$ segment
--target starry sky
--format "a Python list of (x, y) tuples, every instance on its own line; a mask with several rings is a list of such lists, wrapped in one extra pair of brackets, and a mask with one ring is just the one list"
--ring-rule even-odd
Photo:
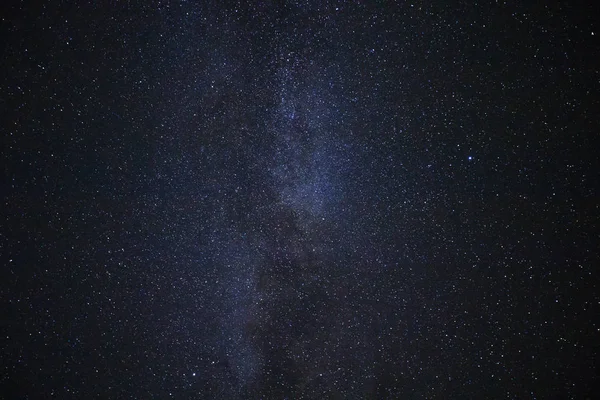
[(598, 102), (599, 6), (578, 7), (552, 2), (389, 1), (385, 2), (281, 1), (224, 2), (220, 1), (104, 1), (90, 2), (7, 2), (1, 15), (2, 56), (0, 86), (2, 180), (0, 221), (1, 297), (2, 301), (0, 398), (147, 399), (432, 399), (543, 399), (592, 398), (592, 383), (599, 380), (600, 310)]

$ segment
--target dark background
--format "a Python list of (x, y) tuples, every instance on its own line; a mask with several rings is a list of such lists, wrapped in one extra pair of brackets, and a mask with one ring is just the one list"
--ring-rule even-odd
[(598, 91), (598, 8), (527, 2), (330, 2), (178, 2), (12, 2), (2, 3), (0, 92), (2, 187), (0, 251), (2, 304), (0, 392), (5, 399), (77, 398), (338, 399), (357, 398), (465, 398), (574, 399), (593, 397), (592, 386), (598, 379), (599, 314)]

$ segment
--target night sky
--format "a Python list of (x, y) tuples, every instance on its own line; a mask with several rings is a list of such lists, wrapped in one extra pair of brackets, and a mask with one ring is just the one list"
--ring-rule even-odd
[(310, 1), (211, 2), (175, 1), (3, 2), (0, 22), (0, 128), (2, 164), (0, 238), (2, 321), (0, 332), (0, 397), (7, 399), (427, 399), (591, 399), (600, 373), (599, 140), (600, 40), (599, 7), (578, 8), (545, 2), (535, 6), (521, 2), (328, 2)]

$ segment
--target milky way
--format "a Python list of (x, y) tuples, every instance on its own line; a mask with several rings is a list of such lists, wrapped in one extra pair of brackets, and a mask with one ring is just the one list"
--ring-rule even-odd
[(373, 2), (252, 2), (230, 6), (209, 2), (128, 2), (104, 4), (8, 4), (2, 25), (4, 72), (0, 77), (3, 170), (0, 254), (4, 266), (0, 291), (4, 303), (0, 392), (8, 398), (356, 399), (439, 398), (592, 398), (598, 334), (598, 210), (597, 103), (598, 82), (594, 60), (600, 59), (593, 11), (553, 5)]

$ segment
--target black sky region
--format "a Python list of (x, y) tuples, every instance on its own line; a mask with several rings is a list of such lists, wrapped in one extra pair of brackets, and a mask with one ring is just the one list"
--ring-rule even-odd
[(577, 7), (564, 3), (511, 1), (351, 2), (316, 1), (104, 1), (3, 1), (0, 26), (2, 56), (0, 83), (2, 189), (0, 245), (2, 301), (0, 395), (7, 399), (593, 399), (600, 368), (598, 145), (599, 44), (598, 6)]

